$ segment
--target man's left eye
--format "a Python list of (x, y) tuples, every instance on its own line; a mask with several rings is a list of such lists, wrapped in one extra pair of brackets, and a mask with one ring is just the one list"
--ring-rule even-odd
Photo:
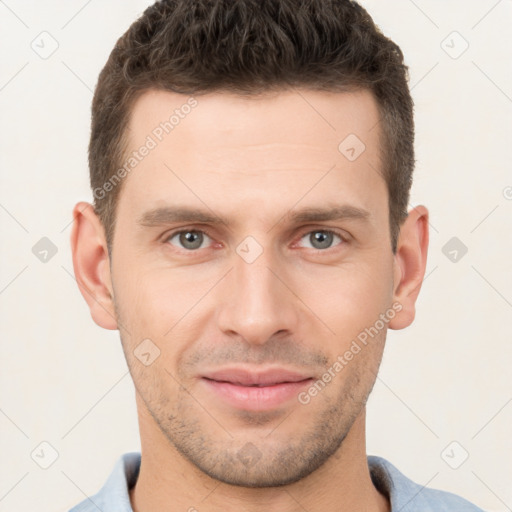
[(304, 239), (304, 238), (310, 242), (310, 248), (318, 250), (323, 250), (331, 248), (334, 239), (337, 238), (342, 242), (346, 241), (339, 235), (335, 232), (331, 230), (315, 230), (307, 233), (300, 239)]

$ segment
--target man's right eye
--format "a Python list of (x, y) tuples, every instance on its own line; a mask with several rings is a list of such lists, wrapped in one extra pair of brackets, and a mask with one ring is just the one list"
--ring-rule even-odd
[(202, 248), (205, 239), (211, 239), (204, 231), (187, 229), (186, 230), (182, 230), (173, 232), (166, 238), (166, 242), (170, 243), (181, 249), (189, 251), (194, 251)]

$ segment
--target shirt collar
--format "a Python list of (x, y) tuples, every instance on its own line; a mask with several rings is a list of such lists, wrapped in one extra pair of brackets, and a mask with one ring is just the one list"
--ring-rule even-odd
[[(435, 512), (463, 510), (477, 512), (481, 510), (465, 500), (453, 494), (428, 488), (415, 483), (402, 474), (397, 468), (384, 458), (370, 455), (367, 459), (372, 481), (376, 488), (389, 499), (392, 512), (415, 512), (419, 510), (423, 512)], [(107, 481), (98, 493), (84, 501), (68, 512), (95, 512), (99, 509), (103, 512), (133, 512), (130, 501), (129, 491), (136, 483), (139, 473), (142, 455), (138, 452), (130, 452), (123, 455), (118, 459)]]

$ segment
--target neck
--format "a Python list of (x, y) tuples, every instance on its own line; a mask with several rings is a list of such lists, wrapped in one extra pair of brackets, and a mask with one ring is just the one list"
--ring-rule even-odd
[(372, 483), (367, 462), (365, 436), (365, 408), (359, 415), (338, 450), (318, 469), (299, 481), (285, 486), (265, 488), (252, 488), (229, 485), (211, 478), (185, 459), (165, 437), (149, 414), (144, 414), (139, 407), (139, 421), (142, 444), (142, 455), (139, 476), (135, 487), (130, 490), (130, 498), (134, 512), (149, 512), (155, 510), (163, 512), (185, 511), (196, 512), (228, 512), (242, 510), (250, 512), (317, 512), (340, 512), (358, 510), (373, 512), (390, 512), (389, 499), (377, 491)]

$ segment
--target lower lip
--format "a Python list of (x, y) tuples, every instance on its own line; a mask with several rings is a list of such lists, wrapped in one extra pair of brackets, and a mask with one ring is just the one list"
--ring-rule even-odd
[(251, 386), (245, 386), (203, 378), (201, 379), (207, 386), (211, 390), (231, 405), (240, 409), (258, 411), (273, 409), (294, 398), (296, 398), (299, 392), (313, 381), (312, 378), (297, 382), (289, 382), (266, 386), (259, 387)]

